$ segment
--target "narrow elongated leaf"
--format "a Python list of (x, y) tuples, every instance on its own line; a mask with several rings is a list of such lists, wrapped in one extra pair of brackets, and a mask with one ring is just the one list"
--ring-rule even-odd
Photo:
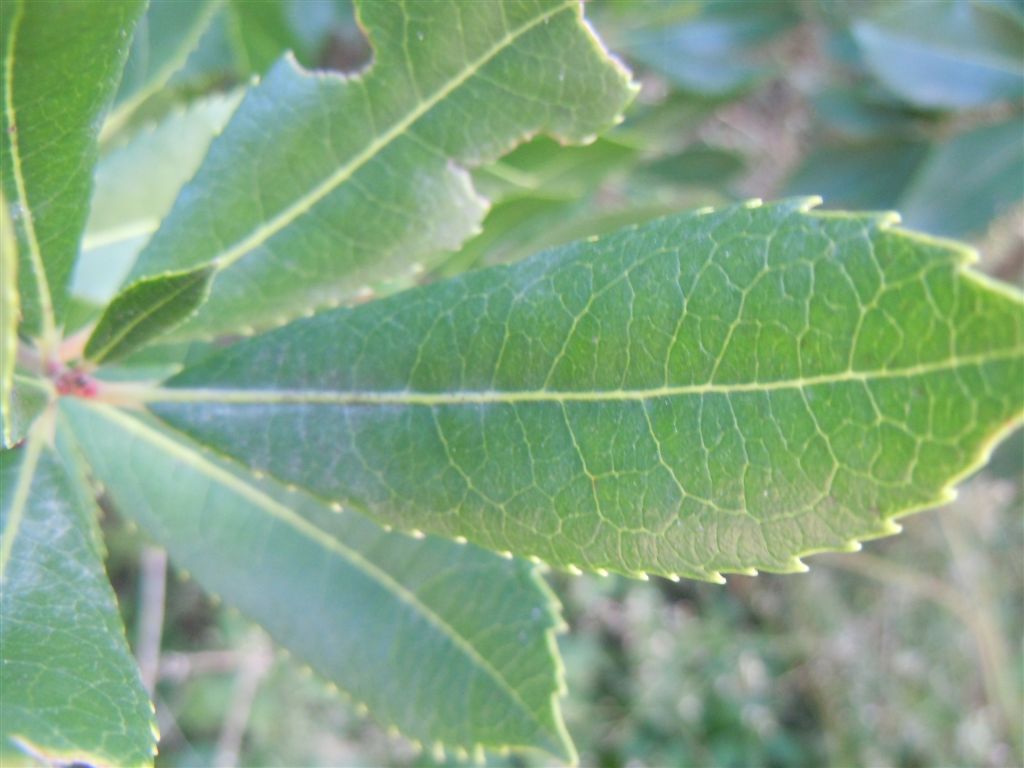
[(150, 0), (147, 11), (138, 24), (124, 70), (124, 74), (110, 113), (103, 127), (102, 134), (105, 139), (115, 134), (126, 125), (139, 106), (150, 96), (157, 92), (186, 61), (220, 4), (219, 0)]
[(535, 132), (546, 132), (568, 142), (583, 142), (613, 123), (633, 93), (626, 72), (608, 57), (581, 18), (581, 4), (575, 0), (552, 2), (482, 3), (369, 3), (361, 7), (362, 21), (377, 50), (372, 70), (357, 78), (303, 72), (292, 60), (283, 60), (247, 95), (192, 182), (187, 185), (161, 228), (141, 254), (134, 278), (213, 264), (219, 271), (206, 306), (174, 336), (210, 335), (252, 326), (265, 327), (351, 298), (363, 285), (408, 271), (415, 263), (461, 243), (478, 225), (487, 203), (475, 193), (463, 168), (489, 162)]
[(95, 362), (124, 357), (179, 324), (192, 314), (206, 298), (214, 269), (202, 267), (188, 272), (163, 275), (136, 282), (111, 302), (97, 324), (86, 345), (85, 356)]
[(13, 445), (11, 427), (11, 413), (13, 382), (18, 346), (18, 324), (20, 316), (20, 305), (17, 278), (18, 261), (17, 246), (4, 194), (0, 188), (0, 305), (0, 379), (0, 448), (7, 448)]
[(77, 439), (118, 508), (167, 546), (173, 558), (204, 584), (262, 623), (275, 638), (344, 689), (382, 721), (414, 739), (469, 750), (507, 747), (540, 749), (568, 760), (574, 756), (557, 707), (561, 673), (551, 633), (559, 623), (553, 598), (526, 563), (505, 560), (477, 548), (436, 539), (418, 541), (401, 534), (385, 532), (355, 512), (337, 512), (304, 496), (255, 480), (247, 470), (204, 455), (195, 443), (162, 427), (107, 407), (71, 401), (65, 405)]
[(491, 548), (539, 557), (560, 566), (718, 578), (718, 571), (797, 570), (802, 553), (855, 547), (859, 540), (897, 531), (893, 517), (948, 500), (952, 483), (979, 464), (998, 435), (1021, 418), (1024, 371), (1024, 313), (1020, 295), (964, 270), (970, 251), (892, 228), (890, 217), (810, 213), (806, 200), (672, 217), (601, 239), (554, 250), (511, 267), (483, 270), (350, 310), (337, 310), (252, 339), (187, 369), (148, 396), (153, 411), (202, 442), (283, 480), (367, 511), (381, 522), (470, 539)]
[(2, 526), (0, 620), (0, 688), (3, 692), (3, 716), (0, 720), (0, 753), (8, 756), (19, 749), (48, 763), (131, 766), (151, 764), (155, 748), (153, 713), (127, 645), (112, 590), (104, 573), (95, 506), (86, 489), (79, 471), (47, 445), (43, 430), (36, 428), (24, 446), (0, 453), (0, 488), (2, 492)]
[(19, 278), (24, 332), (41, 335), (52, 345), (65, 310), (68, 283), (88, 209), (92, 169), (96, 156), (96, 139), (102, 117), (117, 86), (135, 23), (144, 8), (144, 0), (111, 0), (107, 2), (76, 2), (72, 0), (13, 0), (0, 6), (0, 55), (3, 61), (2, 82), (3, 131), (0, 135), (0, 176), (17, 232), (20, 261)]

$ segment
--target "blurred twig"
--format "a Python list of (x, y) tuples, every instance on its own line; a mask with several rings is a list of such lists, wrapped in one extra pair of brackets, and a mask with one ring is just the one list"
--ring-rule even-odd
[(254, 699), (262, 680), (269, 670), (272, 663), (272, 654), (268, 641), (261, 631), (253, 629), (246, 644), (247, 648), (237, 672), (231, 702), (217, 742), (213, 765), (219, 768), (233, 768), (237, 765), (243, 738), (246, 730)]
[(148, 546), (143, 548), (140, 557), (140, 567), (139, 612), (136, 628), (136, 637), (135, 650), (142, 681), (148, 693), (153, 697), (160, 661), (161, 642), (163, 627), (166, 585), (167, 557), (165, 550), (158, 547)]

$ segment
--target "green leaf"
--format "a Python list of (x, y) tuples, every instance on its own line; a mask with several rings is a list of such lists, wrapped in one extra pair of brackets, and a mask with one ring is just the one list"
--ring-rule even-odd
[(97, 324), (86, 345), (85, 357), (97, 363), (128, 355), (180, 324), (202, 304), (208, 294), (213, 268), (205, 267), (182, 273), (162, 275), (138, 281), (111, 302)]
[(2, 279), (2, 294), (0, 298), (0, 369), (0, 448), (9, 448), (14, 442), (11, 428), (13, 383), (18, 347), (18, 326), (20, 315), (20, 307), (17, 278), (18, 262), (17, 245), (5, 197), (0, 188), (0, 275)]
[(918, 107), (944, 109), (971, 109), (999, 102), (1019, 102), (1024, 88), (1024, 60), (1020, 57), (1024, 44), (1024, 30), (1018, 25), (1006, 23), (999, 15), (984, 11), (966, 0), (937, 0), (926, 5), (911, 3), (884, 3), (878, 12), (855, 22), (852, 27), (854, 37), (869, 70), (891, 91)]
[(1020, 115), (1004, 122), (975, 129), (935, 146), (903, 196), (899, 207), (907, 224), (938, 235), (963, 236), (983, 233), (992, 221), (1024, 197), (1024, 146)]
[(169, 81), (174, 73), (184, 65), (190, 53), (197, 45), (200, 38), (220, 4), (219, 0), (150, 0), (147, 12), (137, 26), (125, 67), (123, 77), (112, 108), (102, 129), (102, 138), (106, 140), (125, 127), (141, 104)]
[(415, 740), (459, 750), (533, 748), (570, 761), (575, 757), (556, 704), (563, 683), (552, 632), (560, 625), (555, 600), (527, 563), (506, 560), (474, 547), (431, 538), (420, 541), (384, 531), (356, 513), (335, 511), (304, 496), (255, 479), (249, 470), (212, 458), (193, 442), (158, 425), (105, 406), (65, 400), (66, 412), (85, 454), (119, 509), (169, 548), (172, 558), (205, 585), (263, 624), (275, 638), (347, 692), (377, 718)]
[(677, 216), (552, 251), (509, 267), (483, 270), (349, 310), (336, 310), (238, 344), (186, 370), (159, 389), (139, 393), (156, 413), (194, 438), (263, 472), (401, 527), (466, 538), (490, 548), (539, 557), (560, 566), (717, 579), (720, 571), (795, 571), (802, 554), (855, 547), (858, 541), (895, 532), (894, 517), (949, 500), (952, 484), (982, 461), (993, 441), (1022, 416), (1020, 381), (1024, 380), (1024, 313), (1020, 295), (964, 270), (970, 251), (892, 228), (888, 217), (812, 213), (806, 200)]
[(355, 78), (303, 72), (292, 60), (283, 60), (247, 95), (192, 182), (187, 185), (160, 230), (140, 255), (134, 278), (210, 265), (219, 269), (209, 300), (194, 318), (174, 332), (175, 338), (200, 336), (278, 324), (289, 318), (352, 299), (363, 286), (407, 271), (445, 249), (456, 247), (478, 226), (487, 204), (472, 188), (463, 167), (490, 162), (536, 131), (580, 143), (612, 124), (634, 92), (623, 69), (610, 59), (582, 20), (580, 3), (563, 0), (515, 4), (441, 2), (408, 4), (372, 3), (361, 6), (362, 23), (376, 46), (376, 62), (366, 74)]
[(221, 131), (240, 101), (242, 91), (223, 94), (212, 94), (171, 112), (154, 125), (143, 128), (100, 159), (95, 171), (95, 186), (81, 254), (75, 266), (70, 289), (74, 296), (98, 303), (106, 303), (114, 296), (141, 249), (156, 230), (173, 203), (182, 186), (193, 176), (200, 165), (213, 138)]
[(0, 144), (0, 174), (19, 242), (19, 284), (24, 333), (42, 335), (44, 346), (52, 346), (65, 312), (68, 282), (87, 215), (92, 169), (97, 154), (96, 137), (105, 111), (118, 83), (136, 21), (144, 8), (143, 0), (111, 0), (103, 2), (75, 2), (71, 0), (13, 0), (0, 7), (0, 56), (3, 62), (2, 76), (3, 128)]
[(148, 765), (155, 753), (155, 727), (152, 710), (127, 645), (113, 592), (105, 576), (95, 506), (78, 468), (49, 447), (43, 428), (36, 428), (23, 447), (0, 452), (3, 545), (0, 551), (0, 577), (3, 587), (0, 602), (0, 643), (3, 649), (0, 682), (3, 692), (3, 716), (0, 720), (0, 751), (9, 757), (14, 750), (24, 751), (47, 764)]

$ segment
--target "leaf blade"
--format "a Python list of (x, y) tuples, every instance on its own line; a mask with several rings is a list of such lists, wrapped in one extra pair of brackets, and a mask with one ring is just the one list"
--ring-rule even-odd
[[(364, 77), (348, 79), (326, 74), (310, 76), (290, 60), (281, 61), (246, 98), (160, 230), (141, 255), (135, 278), (212, 262), (220, 270), (207, 306), (174, 336), (208, 336), (249, 326), (263, 326), (351, 298), (362, 286), (410, 269), (414, 263), (460, 243), (477, 225), (487, 205), (474, 191), (464, 169), (498, 156), (532, 133), (542, 131), (579, 143), (611, 124), (632, 94), (626, 73), (605, 54), (582, 21), (579, 3), (564, 0), (557, 3), (463, 5), (439, 3), (411, 5), (367, 4), (361, 10), (371, 38), (379, 38), (376, 64)], [(458, 49), (443, 38), (459, 23), (467, 25)], [(525, 92), (521, 76), (539, 60), (544, 63)], [(284, 272), (278, 263), (281, 252), (303, 269)], [(309, 119), (281, 122), (281, 112)], [(260, 288), (258, 308), (254, 307), (254, 285)], [(466, 113), (478, 115), (472, 123), (463, 120)]]
[[(491, 548), (538, 556), (554, 565), (718, 579), (718, 571), (799, 570), (798, 556), (894, 532), (893, 517), (944, 500), (952, 483), (975, 465), (993, 439), (1022, 417), (1016, 385), (1024, 371), (1024, 313), (1019, 295), (964, 271), (966, 250), (892, 229), (885, 218), (810, 213), (802, 200), (669, 218), (601, 240), (553, 250), (521, 264), (478, 272), (360, 307), (293, 324), (215, 355), (145, 395), (153, 412), (198, 440), (282, 480), (367, 511), (381, 522), (466, 538)], [(290, 436), (304, 436), (297, 454)]]
[[(570, 761), (573, 754), (556, 703), (563, 684), (552, 635), (559, 625), (554, 599), (526, 564), (506, 560), (477, 549), (435, 539), (419, 541), (383, 531), (353, 512), (337, 513), (307, 497), (259, 482), (243, 469), (200, 454), (197, 445), (157, 425), (106, 407), (66, 401), (65, 411), (94, 470), (120, 508), (170, 549), (172, 558), (207, 586), (260, 622), (276, 638), (367, 707), (376, 718), (416, 740), (472, 751), (478, 746), (540, 749)], [(125, 473), (126, 465), (144, 469)]]
[[(53, 346), (66, 306), (67, 286), (87, 213), (92, 167), (96, 157), (99, 122), (117, 86), (133, 27), (145, 4), (139, 0), (121, 0), (109, 3), (33, 2), (4, 3), (2, 48), (4, 129), (0, 157), (4, 187), (15, 219), (21, 260), (19, 274), (24, 330), (30, 334), (41, 334), (46, 344)], [(77, 33), (68, 39), (66, 29), (74, 27)]]
[[(155, 726), (150, 705), (126, 643), (113, 592), (105, 576), (95, 507), (80, 475), (47, 444), (43, 429), (35, 429), (23, 448), (0, 452), (0, 470), (4, 480), (3, 517), (4, 545), (0, 558), (3, 585), (1, 633), (5, 658), (0, 673), (4, 694), (4, 715), (0, 731), (0, 752), (9, 753), (14, 747), (49, 761), (123, 765), (150, 765), (155, 751)], [(84, 665), (90, 670), (86, 677), (80, 673)]]

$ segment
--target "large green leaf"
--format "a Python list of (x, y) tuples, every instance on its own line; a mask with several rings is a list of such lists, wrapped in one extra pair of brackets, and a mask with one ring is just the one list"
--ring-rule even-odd
[(149, 765), (155, 752), (155, 727), (151, 706), (139, 679), (138, 670), (128, 648), (112, 590), (104, 572), (96, 509), (79, 468), (47, 445), (46, 423), (40, 420), (25, 445), (0, 453), (0, 478), (3, 543), (0, 552), (0, 645), (2, 652), (0, 687), (3, 692), (3, 716), (0, 720), (0, 753), (10, 760), (13, 750), (23, 750), (48, 764)]
[(119, 295), (111, 302), (98, 322), (85, 347), (85, 357), (97, 363), (126, 356), (145, 345), (148, 340), (183, 322), (200, 306), (207, 296), (213, 271), (213, 267), (200, 267), (187, 272), (165, 274), (135, 282), (129, 289)]
[(386, 533), (354, 511), (339, 513), (304, 496), (255, 479), (250, 471), (205, 455), (194, 442), (146, 420), (106, 407), (68, 401), (65, 408), (81, 447), (118, 508), (167, 546), (173, 558), (206, 586), (262, 623), (272, 635), (369, 709), (375, 717), (417, 740), (459, 750), (534, 748), (571, 760), (574, 755), (556, 706), (562, 678), (552, 635), (559, 623), (554, 600), (528, 563), (506, 560), (477, 548), (433, 538), (419, 541), (398, 533)]
[(143, 0), (111, 0), (103, 2), (76, 2), (72, 0), (13, 0), (0, 4), (0, 57), (3, 61), (2, 84), (3, 130), (0, 137), (0, 176), (16, 227), (20, 257), (19, 282), (24, 333), (40, 334), (48, 347), (53, 345), (64, 314), (69, 278), (87, 216), (92, 168), (97, 154), (96, 140), (102, 118), (118, 84), (136, 20), (145, 6)]
[(952, 483), (979, 464), (997, 436), (1021, 417), (1024, 373), (1024, 314), (1020, 296), (964, 270), (970, 251), (892, 228), (890, 217), (810, 213), (806, 200), (678, 216), (543, 254), (511, 267), (483, 270), (350, 310), (335, 310), (234, 346), (186, 370), (161, 389), (137, 392), (157, 414), (201, 441), (256, 468), (394, 525), (467, 538), (491, 548), (540, 557), (559, 566), (717, 578), (720, 571), (797, 570), (803, 553), (855, 547), (859, 540), (897, 531), (893, 517), (948, 500)]
[(347, 301), (368, 283), (406, 271), (444, 249), (456, 247), (477, 228), (487, 205), (474, 191), (463, 168), (489, 162), (538, 131), (568, 142), (583, 142), (613, 123), (633, 93), (626, 72), (608, 57), (581, 17), (581, 4), (575, 0), (506, 3), (367, 3), (359, 13), (377, 52), (374, 66), (364, 75), (355, 78), (303, 72), (291, 59), (281, 60), (247, 96), (139, 260), (134, 278), (211, 264), (219, 270), (209, 300), (193, 319), (174, 332), (177, 337), (209, 335), (277, 324), (326, 305)]

